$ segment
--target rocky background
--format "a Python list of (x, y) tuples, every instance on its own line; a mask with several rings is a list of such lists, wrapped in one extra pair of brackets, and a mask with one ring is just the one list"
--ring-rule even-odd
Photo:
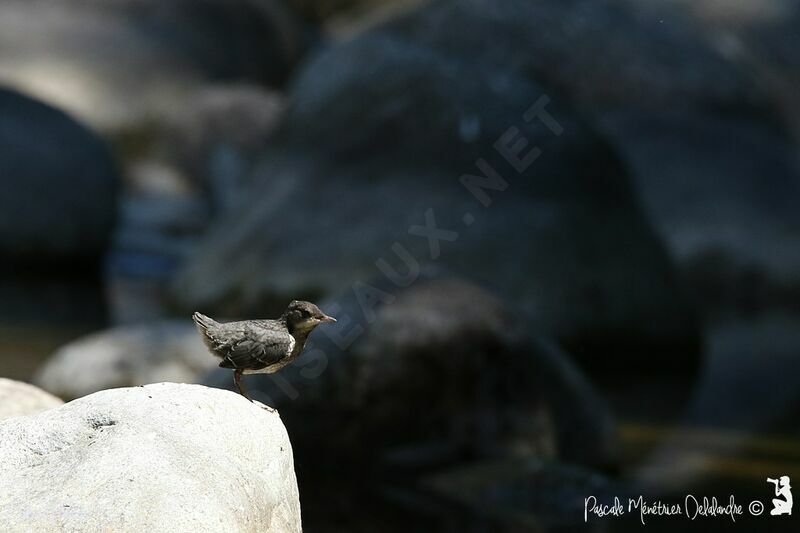
[[(267, 423), (238, 404), (221, 417), (227, 394), (163, 385), (159, 405), (180, 405), (180, 411), (151, 420), (142, 418), (136, 392), (93, 392), (167, 381), (232, 389), (230, 372), (217, 369), (188, 319), (194, 310), (220, 318), (276, 317), (291, 299), (312, 299), (340, 321), (315, 333), (304, 357), (278, 374), (246, 379), (256, 398), (279, 409), (295, 462), (277, 456), (284, 481), (246, 482), (204, 518), (187, 498), (180, 528), (215, 530), (202, 520), (229, 520), (236, 506), (255, 497), (266, 511), (244, 516), (230, 528), (301, 527), (296, 501), (276, 496), (297, 479), (305, 531), (561, 531), (582, 522), (583, 497), (632, 493), (768, 497), (763, 477), (800, 474), (800, 159), (800, 6), (790, 0), (757, 3), (740, 0), (171, 0), (3, 0), (0, 12), (0, 377), (0, 418), (27, 416), (0, 425), (0, 459), (36, 466), (33, 475), (10, 482), (19, 503), (38, 494), (33, 510), (43, 517), (66, 496), (40, 485), (78, 473), (100, 472), (82, 482), (108, 485), (132, 501), (161, 503), (177, 489), (166, 481), (203, 484), (221, 467), (220, 485), (269, 474), (271, 455), (255, 466), (218, 467), (208, 452), (172, 465), (154, 487), (117, 485), (118, 469), (96, 467), (103, 454), (87, 447), (96, 432), (124, 471), (156, 476), (158, 464), (127, 462), (131, 442), (155, 431), (158, 450), (205, 446), (202, 435), (172, 433), (179, 415), (196, 403), (202, 425), (230, 429), (219, 453), (244, 453), (252, 439), (245, 424)], [(24, 441), (77, 443), (70, 469), (36, 463)], [(103, 504), (87, 493), (81, 514), (59, 514), (70, 524), (109, 524), (86, 506)], [(111, 527), (140, 530), (160, 525), (143, 515), (129, 515)], [(85, 426), (96, 412), (117, 414), (120, 425)], [(284, 443), (279, 422), (264, 439)], [(33, 517), (6, 513), (0, 500), (0, 522)]]

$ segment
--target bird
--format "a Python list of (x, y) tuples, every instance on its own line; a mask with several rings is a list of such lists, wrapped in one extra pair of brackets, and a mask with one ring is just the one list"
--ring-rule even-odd
[(235, 387), (240, 394), (253, 403), (241, 380), (243, 374), (274, 373), (295, 360), (303, 351), (307, 337), (320, 323), (336, 323), (336, 319), (323, 313), (315, 304), (305, 301), (294, 300), (287, 307), (283, 314), (277, 319), (249, 320), (221, 323), (198, 312), (193, 313), (192, 317), (203, 340), (211, 354), (221, 358), (220, 367), (234, 370), (233, 378)]

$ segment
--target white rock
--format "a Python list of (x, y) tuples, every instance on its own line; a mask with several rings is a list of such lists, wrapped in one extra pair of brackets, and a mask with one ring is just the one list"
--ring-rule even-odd
[(26, 383), (0, 377), (0, 420), (16, 416), (32, 415), (63, 404), (61, 399), (32, 385)]
[(63, 398), (72, 399), (110, 388), (132, 386), (164, 381), (183, 382), (197, 382), (220, 361), (209, 354), (194, 326), (188, 319), (184, 321), (164, 321), (152, 323), (117, 327), (81, 338), (61, 347), (39, 370), (32, 380), (39, 386)]
[(278, 413), (268, 411), (234, 393), (196, 385), (161, 383), (148, 386), (102, 391), (31, 417), (17, 417), (0, 422), (0, 530), (7, 532), (93, 532), (100, 531), (133, 532), (163, 531), (199, 533), (224, 531), (282, 533), (301, 531), (301, 515), (291, 445)]

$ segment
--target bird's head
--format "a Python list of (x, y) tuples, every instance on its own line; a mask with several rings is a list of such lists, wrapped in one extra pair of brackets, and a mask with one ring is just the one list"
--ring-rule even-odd
[(315, 304), (308, 302), (295, 300), (290, 303), (282, 317), (285, 321), (290, 332), (308, 333), (321, 323), (330, 322), (336, 322), (335, 318), (328, 316), (319, 309)]

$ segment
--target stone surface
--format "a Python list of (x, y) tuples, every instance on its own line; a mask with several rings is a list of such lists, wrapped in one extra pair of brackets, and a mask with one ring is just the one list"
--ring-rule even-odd
[(544, 83), (555, 91), (567, 94), (580, 106), (588, 109), (646, 107), (654, 109), (684, 101), (693, 103), (704, 98), (734, 102), (749, 101), (750, 106), (757, 105), (756, 94), (752, 94), (742, 75), (709, 45), (681, 14), (661, 12), (655, 17), (642, 9), (617, 0), (547, 0), (536, 2), (521, 0), (494, 2), (490, 0), (446, 0), (428, 4), (415, 12), (386, 24), (382, 31), (454, 55), (473, 58), (473, 62), (498, 65)]
[(743, 71), (755, 79), (771, 104), (780, 111), (780, 120), (793, 132), (795, 141), (800, 140), (800, 98), (794, 89), (800, 81), (800, 36), (796, 30), (800, 17), (800, 5), (792, 0), (776, 0), (761, 4), (755, 4), (746, 0), (715, 0), (708, 2), (694, 2), (690, 0), (649, 0), (646, 4), (653, 13), (682, 12), (699, 26), (716, 48)]
[(47, 260), (60, 259), (95, 262), (106, 248), (110, 238), (116, 213), (117, 174), (106, 146), (97, 136), (60, 111), (10, 90), (0, 88), (0, 189), (0, 268), (7, 269), (22, 262), (43, 270), (54, 270)]
[[(633, 442), (636, 437), (648, 448), (646, 459), (637, 466), (631, 477), (660, 491), (671, 491), (676, 494), (685, 494), (687, 487), (712, 483), (720, 487), (736, 483), (736, 471), (725, 467), (732, 459), (745, 457), (754, 462), (782, 460), (791, 473), (792, 458), (800, 432), (797, 421), (800, 416), (800, 375), (794, 371), (800, 347), (800, 320), (796, 314), (785, 314), (773, 311), (762, 315), (745, 317), (733, 315), (709, 324), (708, 352), (705, 366), (679, 419), (661, 427), (631, 425), (626, 430), (625, 442)], [(759, 478), (754, 494), (761, 489)], [(753, 435), (769, 436), (758, 440)]]
[[(360, 464), (369, 463), (382, 468), (412, 469), (484, 457), (544, 457), (604, 468), (616, 464), (617, 450), (614, 420), (604, 400), (564, 353), (551, 342), (533, 337), (523, 319), (488, 291), (456, 279), (422, 279), (406, 290), (380, 285), (392, 302), (377, 302), (366, 311), (352, 291), (322, 306), (339, 321), (313, 334), (305, 353), (294, 363), (273, 376), (246, 376), (246, 383), (253, 396), (279, 408), (295, 443), (299, 464), (330, 468), (331, 457)], [(231, 388), (231, 372), (217, 369), (205, 383)]]
[[(800, 267), (800, 212), (795, 208), (800, 194), (800, 171), (796, 154), (800, 133), (800, 99), (795, 89), (800, 81), (800, 38), (796, 30), (800, 17), (800, 5), (792, 1), (776, 0), (759, 6), (738, 0), (717, 0), (710, 2), (692, 2), (684, 0), (650, 0), (646, 2), (630, 2), (652, 19), (693, 27), (706, 38), (705, 47), (725, 59), (728, 71), (739, 75), (737, 92), (724, 99), (717, 93), (718, 80), (702, 77), (696, 93), (660, 110), (645, 112), (635, 107), (604, 119), (609, 134), (619, 143), (635, 170), (637, 185), (650, 213), (681, 265), (695, 280), (693, 289), (718, 307), (726, 306), (725, 298), (759, 300), (767, 304), (778, 303), (769, 285), (797, 285), (797, 272)], [(739, 272), (752, 281), (738, 279), (731, 272)], [(753, 294), (753, 277), (759, 285)], [(720, 295), (711, 293), (719, 288)]]
[(594, 496), (598, 505), (612, 506), (616, 495), (624, 502), (631, 489), (592, 471), (568, 465), (531, 460), (489, 462), (457, 467), (434, 474), (422, 480), (422, 485), (439, 496), (460, 503), (477, 515), (500, 520), (503, 531), (568, 531), (573, 530), (607, 532), (607, 525), (590, 517), (588, 525), (584, 520), (585, 497)]
[(62, 400), (51, 394), (29, 384), (0, 377), (0, 420), (16, 416), (25, 416), (35, 414), (63, 404)]
[(387, 6), (393, 7), (419, 3), (423, 0), (302, 0), (286, 0), (289, 5), (306, 18), (322, 22), (329, 21), (341, 16), (348, 18), (364, 18), (369, 13), (383, 9)]
[[(662, 368), (690, 368), (695, 365), (698, 336), (691, 312), (664, 249), (639, 208), (624, 168), (607, 145), (566, 102), (540, 100), (546, 89), (502, 64), (475, 63), (469, 54), (459, 56), (378, 30), (326, 51), (308, 63), (291, 88), (287, 112), (243, 202), (224, 215), (177, 278), (173, 293), (185, 310), (217, 306), (230, 314), (263, 314), (300, 295), (331, 295), (352, 282), (379, 277), (376, 261), (381, 258), (402, 272), (404, 267), (391, 246), (398, 246), (420, 266), (447, 270), (465, 278), (490, 282), (503, 296), (525, 305), (538, 329), (575, 349), (580, 360), (600, 366), (600, 360), (585, 353), (614, 353), (607, 365), (631, 363), (621, 354), (647, 351)], [(500, 136), (514, 131), (543, 153), (520, 173), (495, 147)], [(465, 174), (482, 175), (476, 162), (484, 160), (508, 183), (507, 191), (489, 190), (476, 195), (460, 181)], [(528, 123), (523, 116), (536, 102), (545, 106), (559, 126), (533, 116)], [(431, 245), (425, 227), (448, 230)]]
[(278, 127), (285, 105), (283, 95), (255, 85), (232, 84), (203, 86), (196, 90), (185, 106), (176, 111), (167, 122), (161, 152), (164, 158), (172, 162), (181, 173), (194, 181), (205, 194), (211, 213), (216, 214), (232, 206), (249, 179), (250, 175), (264, 147)]
[(34, 380), (39, 386), (64, 398), (72, 399), (105, 389), (138, 385), (162, 381), (196, 382), (207, 372), (217, 366), (217, 361), (207, 351), (191, 322), (187, 320), (166, 321), (117, 327), (78, 339), (64, 346), (54, 353), (36, 373)]
[(187, 89), (204, 82), (232, 80), (281, 85), (306, 48), (307, 33), (280, 0), (178, 0), (165, 3), (155, 0), (80, 0), (66, 4), (44, 0), (9, 0), (0, 4), (0, 79), (68, 110), (99, 129), (115, 131), (155, 120), (184, 103)]
[(107, 530), (134, 532), (147, 531), (204, 532), (228, 531), (284, 533), (301, 531), (300, 505), (294, 471), (291, 445), (278, 413), (271, 413), (237, 395), (194, 385), (163, 383), (142, 387), (102, 391), (35, 416), (11, 419), (0, 423), (0, 522), (6, 532), (96, 531)]
[[(692, 270), (695, 260), (712, 253), (728, 255), (730, 263), (746, 265), (767, 277), (786, 279), (800, 268), (800, 249), (796, 245), (800, 229), (800, 213), (795, 207), (800, 188), (794, 145), (788, 131), (798, 110), (792, 64), (800, 65), (795, 52), (795, 9), (780, 1), (756, 12), (735, 0), (699, 3), (676, 0), (629, 2), (609, 0), (541, 1), (454, 0), (436, 3), (390, 23), (382, 31), (459, 56), (470, 57), (475, 63), (501, 66), (545, 85), (565, 96), (592, 119), (630, 169), (635, 190), (681, 268)], [(726, 24), (740, 30), (732, 36), (718, 32)]]

